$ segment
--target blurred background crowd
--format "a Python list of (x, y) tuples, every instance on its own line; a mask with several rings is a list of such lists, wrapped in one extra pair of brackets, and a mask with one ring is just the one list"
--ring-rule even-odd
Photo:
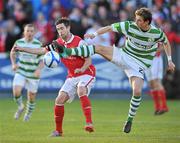
[[(177, 70), (176, 70), (175, 74), (169, 76), (165, 76), (165, 80), (168, 88), (173, 94), (180, 93), (179, 89), (180, 83), (180, 43), (180, 0), (0, 0), (0, 56), (5, 55), (7, 56), (16, 40), (22, 37), (23, 33), (23, 28), (25, 24), (29, 23), (33, 23), (36, 28), (36, 32), (35, 37), (37, 38), (45, 45), (51, 42), (57, 35), (54, 24), (55, 20), (60, 17), (68, 17), (71, 21), (71, 32), (76, 35), (78, 35), (83, 38), (84, 33), (93, 33), (99, 28), (106, 25), (116, 22), (129, 20), (133, 20), (134, 16), (134, 11), (138, 8), (144, 6), (150, 8), (153, 15), (153, 24), (163, 29), (167, 36), (172, 46), (172, 50), (173, 60), (175, 62)], [(89, 44), (94, 43), (92, 44), (100, 43), (104, 45), (115, 45), (120, 47), (124, 45), (124, 40), (125, 40), (123, 35), (116, 35), (116, 33), (107, 33), (90, 40), (86, 40)]]
[[(129, 20), (133, 20), (134, 16), (134, 11), (138, 8), (144, 6), (148, 7), (151, 9), (153, 16), (153, 24), (163, 29), (172, 44), (180, 43), (180, 35), (179, 37), (180, 29), (180, 0), (116, 0), (0, 0), (0, 52), (9, 52), (11, 49), (14, 43), (18, 38), (22, 37), (23, 26), (28, 23), (34, 23), (37, 29), (35, 37), (39, 39), (43, 44), (47, 44), (51, 42), (57, 36), (56, 31), (54, 25), (55, 20), (59, 17), (69, 17), (72, 21), (72, 33), (80, 36), (81, 38), (87, 32), (93, 32), (100, 27), (110, 24), (114, 22)], [(113, 33), (109, 33), (100, 37), (92, 42), (98, 42), (102, 43), (106, 45), (110, 45), (114, 44), (120, 46), (124, 44), (124, 37), (118, 36)]]

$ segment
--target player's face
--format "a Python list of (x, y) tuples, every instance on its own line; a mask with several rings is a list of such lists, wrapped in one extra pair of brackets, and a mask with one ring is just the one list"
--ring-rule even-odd
[(67, 28), (63, 23), (61, 24), (56, 25), (56, 28), (59, 35), (62, 39), (66, 39), (70, 31), (70, 27), (68, 26)]
[(136, 14), (135, 21), (137, 25), (140, 29), (144, 30), (148, 27), (146, 26), (149, 26), (148, 21), (144, 21), (144, 20), (141, 16), (137, 15)]
[(30, 40), (32, 40), (34, 35), (34, 31), (35, 31), (34, 27), (25, 27), (24, 30), (24, 35), (25, 39)]

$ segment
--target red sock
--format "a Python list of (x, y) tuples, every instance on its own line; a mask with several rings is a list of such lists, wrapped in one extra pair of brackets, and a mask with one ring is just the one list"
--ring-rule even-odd
[(64, 113), (64, 105), (61, 106), (55, 105), (54, 110), (54, 117), (56, 125), (56, 131), (59, 131), (57, 132), (62, 133), (62, 128)]
[(153, 90), (149, 93), (151, 93), (154, 103), (154, 105), (155, 111), (159, 111), (160, 110), (160, 106), (158, 94), (158, 90)]
[(80, 99), (81, 104), (84, 115), (86, 119), (86, 123), (92, 123), (91, 112), (91, 104), (89, 99), (88, 96), (84, 95), (85, 96), (81, 96)]
[(162, 110), (168, 110), (167, 104), (166, 101), (166, 95), (165, 90), (159, 90), (159, 93), (160, 99), (162, 103)]

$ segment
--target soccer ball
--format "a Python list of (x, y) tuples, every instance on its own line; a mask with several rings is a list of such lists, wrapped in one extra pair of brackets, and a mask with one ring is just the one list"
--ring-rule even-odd
[(54, 51), (51, 51), (47, 52), (44, 56), (43, 61), (46, 66), (50, 68), (54, 68), (57, 67), (60, 62), (60, 57), (58, 53)]

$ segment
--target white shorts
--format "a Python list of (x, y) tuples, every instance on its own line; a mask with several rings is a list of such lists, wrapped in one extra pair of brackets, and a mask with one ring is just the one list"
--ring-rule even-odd
[(150, 81), (156, 79), (162, 79), (163, 77), (163, 63), (162, 56), (158, 56), (160, 57), (154, 57), (153, 61), (152, 62), (152, 66), (148, 69), (145, 71), (146, 77), (148, 81)]
[(24, 87), (29, 91), (35, 93), (36, 93), (38, 89), (39, 79), (31, 79), (24, 76), (18, 73), (16, 73), (14, 77), (13, 84), (13, 88), (15, 86), (19, 86)]
[(114, 47), (113, 50), (113, 55), (112, 62), (122, 69), (126, 74), (128, 77), (129, 78), (133, 76), (139, 77), (143, 79), (144, 79), (144, 68), (140, 66), (137, 62), (122, 50), (122, 48), (120, 48)]
[(94, 85), (95, 81), (95, 77), (88, 75), (82, 75), (80, 76), (71, 78), (67, 78), (65, 81), (65, 82), (61, 88), (60, 91), (66, 92), (68, 94), (69, 98), (68, 103), (69, 101), (69, 103), (73, 101), (73, 100), (77, 94), (77, 87), (78, 87), (82, 86), (87, 87), (88, 91), (87, 96), (89, 96), (91, 89)]

